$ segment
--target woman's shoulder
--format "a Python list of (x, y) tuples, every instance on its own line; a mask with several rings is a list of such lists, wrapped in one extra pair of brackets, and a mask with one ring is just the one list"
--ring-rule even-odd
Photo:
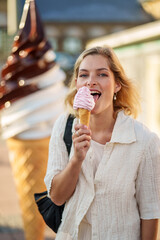
[(64, 112), (63, 113), (59, 115), (55, 122), (55, 124), (58, 123), (58, 124), (62, 124), (67, 121), (67, 119), (69, 115), (69, 114), (70, 113)]
[(54, 135), (56, 133), (61, 134), (59, 133), (64, 133), (65, 128), (66, 124), (69, 114), (70, 113), (65, 112), (60, 115), (59, 116), (56, 120), (53, 126), (52, 135), (54, 131)]
[(138, 120), (133, 119), (135, 132), (137, 140), (139, 141), (143, 141), (143, 143), (149, 143), (149, 142), (157, 140), (159, 143), (160, 141), (159, 136), (143, 123)]

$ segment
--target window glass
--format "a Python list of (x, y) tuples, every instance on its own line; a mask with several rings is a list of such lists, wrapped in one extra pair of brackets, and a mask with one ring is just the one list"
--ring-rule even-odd
[(63, 49), (65, 52), (74, 53), (72, 54), (79, 53), (82, 49), (82, 43), (81, 39), (73, 37), (68, 37), (64, 39), (63, 45)]
[(57, 51), (58, 47), (58, 43), (57, 39), (52, 37), (52, 39), (50, 36), (49, 40), (50, 44), (51, 44), (54, 51)]

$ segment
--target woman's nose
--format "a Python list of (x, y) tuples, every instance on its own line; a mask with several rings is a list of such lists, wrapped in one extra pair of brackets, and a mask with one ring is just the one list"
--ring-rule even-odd
[(97, 84), (96, 80), (94, 76), (90, 76), (87, 80), (87, 85), (89, 86), (96, 85)]

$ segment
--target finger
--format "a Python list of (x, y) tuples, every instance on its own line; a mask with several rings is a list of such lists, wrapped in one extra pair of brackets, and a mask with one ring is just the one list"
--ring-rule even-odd
[(81, 134), (80, 133), (80, 129), (74, 133), (77, 135), (75, 136), (79, 137)]
[(78, 151), (84, 148), (89, 148), (90, 144), (90, 142), (86, 140), (84, 141), (75, 143), (75, 147), (76, 151)]
[(81, 128), (76, 131), (75, 132), (76, 135), (79, 136), (84, 134), (91, 135), (91, 130), (89, 129), (85, 129)]
[(72, 139), (74, 139), (80, 136), (79, 132), (78, 131), (74, 131), (76, 132), (73, 132)]
[(74, 143), (79, 142), (86, 141), (90, 141), (91, 140), (91, 136), (89, 135), (84, 134), (78, 137), (74, 135), (72, 138)]
[(80, 129), (87, 129), (89, 128), (85, 125), (81, 124), (76, 124), (74, 128), (75, 128), (75, 131), (78, 131)]
[(91, 132), (89, 131), (84, 131), (82, 130), (81, 132), (81, 129), (73, 133), (72, 138), (72, 140), (77, 139), (78, 141), (82, 141), (86, 139), (87, 140), (91, 140)]

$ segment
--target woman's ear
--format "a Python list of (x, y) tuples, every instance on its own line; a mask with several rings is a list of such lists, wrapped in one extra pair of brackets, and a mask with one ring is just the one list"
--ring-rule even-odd
[(115, 85), (115, 93), (119, 92), (121, 88), (121, 86), (120, 82), (117, 81)]

